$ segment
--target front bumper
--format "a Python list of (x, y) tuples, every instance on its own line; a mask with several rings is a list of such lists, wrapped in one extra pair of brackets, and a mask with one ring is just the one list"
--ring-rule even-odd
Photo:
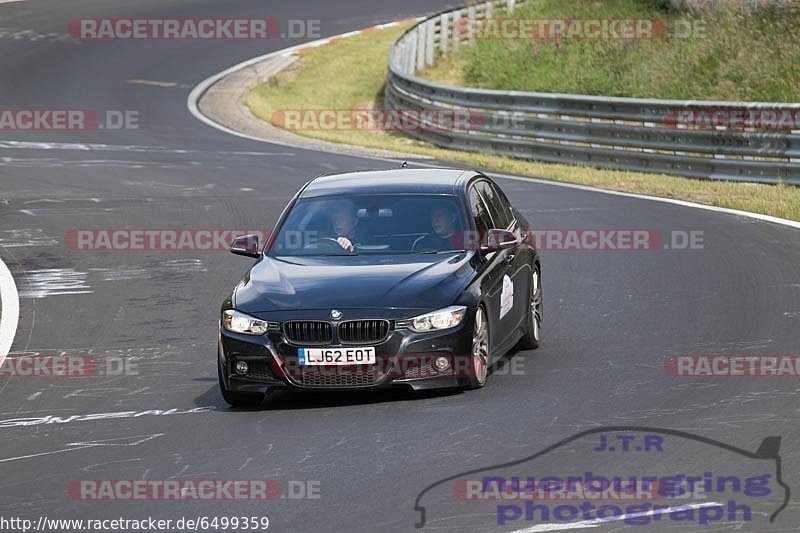
[[(416, 333), (408, 329), (396, 328), (393, 320), (388, 336), (381, 343), (365, 343), (364, 346), (374, 346), (376, 351), (375, 365), (309, 367), (298, 364), (298, 346), (287, 341), (282, 331), (271, 331), (262, 336), (238, 334), (219, 328), (219, 364), (227, 389), (232, 392), (266, 393), (278, 389), (317, 390), (342, 390), (379, 389), (403, 387), (418, 390), (456, 388), (468, 385), (469, 359), (472, 343), (472, 324), (465, 318), (464, 322), (455, 328), (439, 332)], [(444, 371), (438, 371), (433, 362), (438, 357), (447, 357), (450, 366)], [(244, 375), (233, 370), (238, 361), (247, 362), (248, 370)], [(358, 345), (333, 344), (325, 347), (352, 348)]]

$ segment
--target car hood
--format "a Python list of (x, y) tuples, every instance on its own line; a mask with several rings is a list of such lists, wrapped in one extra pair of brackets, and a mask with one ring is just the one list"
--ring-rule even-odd
[(460, 254), (308, 257), (275, 258), (266, 256), (255, 265), (241, 281), (234, 292), (234, 307), (246, 313), (260, 313), (302, 309), (395, 308), (432, 310), (452, 304), (471, 278), (474, 271), (470, 261), (474, 252), (465, 252)]

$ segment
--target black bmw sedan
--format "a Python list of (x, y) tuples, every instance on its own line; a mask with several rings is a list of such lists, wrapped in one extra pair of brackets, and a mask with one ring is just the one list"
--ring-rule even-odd
[(289, 203), (263, 247), (255, 235), (236, 238), (230, 251), (258, 259), (222, 304), (219, 332), (218, 355), (219, 382), (224, 399), (232, 405), (259, 405), (268, 393), (283, 388), (313, 390), (409, 387), (415, 390), (438, 388), (476, 388), (484, 386), (490, 366), (512, 348), (531, 349), (539, 345), (542, 319), (541, 261), (529, 235), (529, 225), (494, 181), (476, 171), (398, 169), (321, 176), (307, 182)]

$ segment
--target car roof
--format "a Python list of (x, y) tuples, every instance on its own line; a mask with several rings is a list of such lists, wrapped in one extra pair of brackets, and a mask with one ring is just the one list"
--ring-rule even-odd
[(440, 168), (436, 169), (415, 169), (404, 168), (388, 170), (363, 171), (326, 175), (315, 178), (309, 182), (300, 195), (301, 199), (324, 196), (380, 193), (385, 194), (400, 193), (457, 194), (468, 178), (478, 173), (459, 169)]

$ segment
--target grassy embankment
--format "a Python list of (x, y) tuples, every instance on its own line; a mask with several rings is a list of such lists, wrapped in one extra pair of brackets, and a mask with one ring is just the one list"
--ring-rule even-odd
[[(570, 42), (548, 51), (548, 44), (540, 45), (535, 59), (531, 57), (530, 43), (517, 41), (480, 41), (423, 74), (450, 83), (535, 90), (685, 98), (690, 94), (709, 98), (800, 101), (800, 41), (791, 38), (796, 32), (777, 30), (788, 23), (784, 18), (759, 14), (762, 26), (746, 26), (745, 35), (718, 35), (744, 15), (732, 12), (707, 16), (705, 35), (714, 35), (706, 42), (651, 42), (632, 45), (619, 42)], [(393, 132), (356, 130), (306, 130), (295, 133), (328, 141), (423, 155), (476, 167), (622, 191), (680, 199), (800, 220), (800, 187), (764, 185), (689, 179), (655, 174), (627, 172), (533, 162), (497, 156), (440, 149)], [(271, 122), (278, 111), (290, 109), (366, 109), (382, 107), (388, 48), (406, 27), (396, 27), (344, 39), (307, 51), (296, 66), (254, 89), (246, 102), (255, 115)], [(614, 4), (613, 16), (629, 17), (653, 15), (661, 0), (631, 0), (601, 1), (578, 0), (570, 8), (569, 17), (588, 16), (591, 6)], [(535, 12), (518, 12), (514, 16), (527, 17), (553, 16), (562, 0), (539, 0)], [(590, 71), (599, 65), (616, 65), (601, 75)], [(775, 60), (769, 67), (759, 64), (771, 57)], [(783, 71), (775, 70), (778, 62), (784, 63)], [(644, 3), (651, 6), (649, 11), (642, 11)], [(524, 74), (533, 68), (537, 74)]]

